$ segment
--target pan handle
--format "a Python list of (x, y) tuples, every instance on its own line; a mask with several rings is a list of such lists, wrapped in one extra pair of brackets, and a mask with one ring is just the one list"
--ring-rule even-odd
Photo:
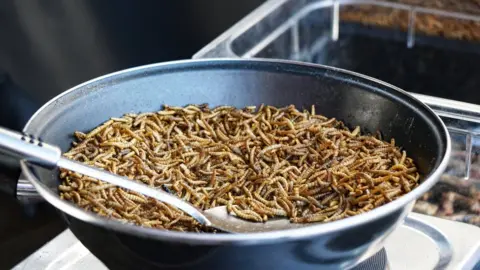
[(0, 154), (0, 196), (6, 196), (16, 198), (23, 207), (23, 211), (28, 217), (32, 217), (36, 214), (38, 205), (44, 201), (42, 197), (38, 194), (33, 186), (26, 178), (21, 175), (21, 168), (17, 159), (8, 157)]
[(23, 214), (31, 218), (35, 216), (37, 212), (37, 207), (45, 201), (37, 192), (33, 186), (26, 178), (22, 176), (19, 160), (0, 155), (0, 196), (4, 196), (16, 198), (22, 207), (23, 209)]
[[(35, 189), (26, 178), (19, 178), (20, 173), (19, 158), (27, 157), (31, 160), (46, 167), (53, 167), (61, 155), (60, 149), (43, 143), (40, 139), (28, 134), (15, 131), (2, 127), (0, 127), (0, 169), (6, 169), (6, 172), (10, 172), (10, 174), (3, 177), (0, 186), (1, 189), (9, 195), (14, 196), (21, 195), (18, 199), (25, 203), (30, 203), (38, 199), (39, 195), (37, 194)], [(16, 174), (12, 173), (12, 169), (16, 169)]]
[(25, 176), (24, 176), (22, 172), (16, 183), (16, 191), (14, 195), (21, 203), (26, 204), (33, 204), (37, 203), (45, 201), (44, 200), (42, 196), (37, 192), (35, 188)]
[(0, 192), (8, 196), (15, 197), (23, 204), (31, 204), (33, 203), (42, 202), (43, 198), (39, 195), (34, 187), (30, 182), (21, 172), (21, 171), (18, 159), (9, 157), (4, 155), (0, 155)]

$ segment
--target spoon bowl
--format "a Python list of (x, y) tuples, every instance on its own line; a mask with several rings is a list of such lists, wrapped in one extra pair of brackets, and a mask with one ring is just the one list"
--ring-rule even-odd
[(284, 230), (292, 229), (297, 228), (308, 226), (313, 224), (305, 223), (293, 223), (289, 221), (291, 220), (285, 218), (271, 219), (265, 222), (254, 222), (242, 219), (228, 213), (226, 207), (227, 206), (219, 206), (207, 210), (203, 212), (204, 216), (212, 223), (208, 226), (217, 229), (224, 232), (233, 233), (255, 233), (271, 231)]

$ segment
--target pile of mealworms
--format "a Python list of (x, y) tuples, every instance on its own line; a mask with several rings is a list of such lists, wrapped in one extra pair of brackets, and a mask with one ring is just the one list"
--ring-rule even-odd
[[(76, 132), (77, 141), (65, 156), (71, 159), (86, 163), (172, 193), (203, 210), (226, 204), (229, 213), (238, 217), (256, 222), (262, 222), (272, 218), (287, 218), (296, 223), (327, 222), (363, 213), (393, 200), (410, 191), (418, 185), (420, 176), (414, 163), (395, 143), (394, 138), (389, 142), (382, 141), (381, 136), (362, 135), (359, 127), (349, 130), (341, 121), (316, 114), (314, 105), (310, 110), (299, 111), (293, 105), (281, 108), (263, 105), (259, 107), (252, 106), (241, 109), (225, 106), (210, 108), (206, 105), (191, 105), (183, 107), (166, 106), (159, 112), (136, 114), (127, 114), (121, 118), (113, 118), (88, 133)], [(134, 192), (69, 171), (60, 171), (63, 182), (59, 187), (61, 197), (95, 213), (143, 226), (180, 231), (204, 231), (201, 226), (189, 216), (176, 208)]]

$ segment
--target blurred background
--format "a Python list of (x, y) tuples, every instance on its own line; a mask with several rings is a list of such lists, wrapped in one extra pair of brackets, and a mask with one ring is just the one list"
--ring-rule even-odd
[[(108, 1), (86, 0), (79, 1), (31, 0), (0, 0), (0, 125), (14, 129), (21, 129), (30, 116), (44, 103), (61, 92), (82, 82), (104, 74), (135, 66), (158, 62), (180, 59), (189, 59), (196, 52), (263, 2), (259, 0), (227, 1), (223, 0), (141, 1), (128, 1), (124, 0)], [(0, 193), (0, 262), (0, 269), (8, 269), (20, 261), (63, 230), (64, 226), (50, 206), (41, 203), (36, 209), (24, 208), (13, 198)], [(15, 163), (10, 166), (0, 165), (0, 184), (19, 173)]]

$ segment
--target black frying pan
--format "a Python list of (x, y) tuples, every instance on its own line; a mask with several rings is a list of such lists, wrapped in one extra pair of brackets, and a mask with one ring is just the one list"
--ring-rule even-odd
[(438, 117), (425, 105), (398, 88), (359, 74), (323, 66), (283, 61), (251, 60), (228, 60), (203, 60), (172, 62), (139, 67), (104, 76), (77, 86), (50, 101), (33, 116), (25, 128), (26, 132), (42, 138), (46, 142), (58, 145), (65, 151), (70, 147), (73, 131), (88, 131), (111, 117), (118, 117), (129, 112), (144, 112), (160, 110), (162, 104), (179, 105), (207, 103), (211, 106), (224, 105), (243, 106), (265, 104), (277, 106), (294, 105), (307, 108), (315, 103), (318, 113), (344, 121), (350, 127), (359, 125), (367, 132), (381, 131), (386, 139), (394, 137), (398, 145), (402, 145), (415, 160), (423, 178), (422, 184), (410, 193), (394, 201), (367, 213), (346, 219), (295, 230), (241, 235), (222, 234), (216, 235), (163, 231), (124, 224), (97, 216), (59, 199), (57, 189), (59, 181), (57, 172), (39, 169), (22, 162), (23, 172), (34, 185), (42, 197), (61, 211), (69, 227), (78, 239), (110, 269), (291, 269), (346, 268), (356, 264), (380, 250), (386, 237), (398, 226), (410, 210), (414, 200), (432, 186), (445, 168), (450, 152), (450, 142), (446, 128)]

